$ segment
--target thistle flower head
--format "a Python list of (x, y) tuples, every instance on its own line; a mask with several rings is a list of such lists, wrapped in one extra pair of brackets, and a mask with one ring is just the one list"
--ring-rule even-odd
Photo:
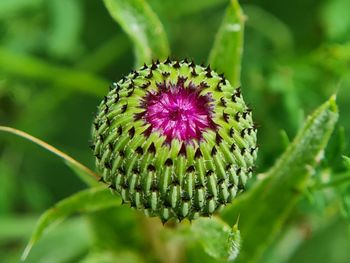
[(167, 143), (171, 144), (172, 140), (176, 139), (185, 143), (189, 143), (193, 140), (200, 141), (205, 130), (210, 129), (215, 130), (216, 126), (212, 119), (213, 111), (212, 99), (210, 94), (200, 95), (200, 88), (192, 83), (187, 83), (186, 87), (184, 79), (179, 78), (175, 84), (165, 82), (157, 84), (158, 90), (153, 91), (149, 91), (142, 101), (141, 106), (144, 110), (135, 116), (135, 120), (143, 119), (145, 123), (150, 125), (148, 132), (156, 131), (165, 136)]
[(256, 129), (252, 120), (251, 111), (243, 101), (240, 89), (233, 88), (223, 75), (219, 75), (208, 67), (199, 66), (187, 61), (172, 61), (168, 59), (163, 62), (156, 61), (137, 70), (112, 85), (110, 91), (101, 104), (94, 123), (93, 136), (93, 147), (97, 165), (103, 176), (103, 180), (115, 191), (120, 194), (124, 202), (142, 211), (147, 215), (160, 217), (163, 222), (173, 218), (181, 220), (185, 218), (193, 219), (199, 216), (209, 216), (231, 201), (243, 189), (247, 179), (251, 176), (257, 152), (256, 139)]

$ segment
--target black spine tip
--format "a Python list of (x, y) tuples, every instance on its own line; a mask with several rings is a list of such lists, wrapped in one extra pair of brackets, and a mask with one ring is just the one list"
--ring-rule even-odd
[(145, 76), (147, 79), (151, 79), (153, 76), (153, 72), (154, 71), (150, 70), (149, 74)]
[(124, 104), (121, 109), (121, 113), (125, 113), (127, 109), (128, 104)]
[(170, 76), (170, 72), (162, 72), (162, 76), (165, 78), (168, 78)]
[(237, 97), (241, 97), (241, 88), (240, 87), (236, 89), (235, 92), (235, 96)]
[(213, 170), (208, 170), (205, 175), (208, 176), (210, 176), (214, 174)]
[(227, 105), (227, 103), (224, 97), (220, 98), (221, 105), (224, 107), (228, 106)]
[(109, 128), (111, 126), (111, 122), (109, 118), (107, 116), (106, 119), (106, 123)]
[(123, 150), (119, 150), (119, 154), (122, 158), (125, 157), (125, 152)]
[(143, 155), (144, 152), (142, 147), (140, 146), (138, 146), (135, 151), (136, 151), (137, 154), (142, 155)]
[(168, 166), (172, 166), (173, 164), (173, 162), (171, 158), (169, 158), (165, 161), (165, 165)]
[(168, 58), (164, 61), (164, 64), (168, 64), (167, 65), (171, 63), (171, 61), (170, 57), (166, 57)]
[(186, 156), (186, 147), (184, 143), (182, 143), (182, 145), (178, 154), (178, 156), (183, 155), (181, 156)]
[(214, 145), (211, 152), (211, 156), (213, 156), (217, 154), (217, 150), (215, 146)]
[(140, 86), (142, 87), (140, 88), (144, 89), (148, 88), (150, 86), (151, 82), (149, 81), (148, 81)]
[(233, 138), (235, 131), (234, 133), (234, 129), (235, 128), (231, 127), (229, 133), (231, 138), (232, 136)]
[(114, 103), (117, 103), (119, 101), (120, 97), (119, 93), (117, 91), (116, 96), (114, 99)]
[(195, 158), (201, 158), (202, 156), (202, 154), (200, 148), (197, 148), (197, 149), (195, 153)]
[(133, 127), (131, 128), (130, 128), (128, 132), (129, 134), (130, 139), (132, 139), (134, 137), (135, 133), (135, 128)]
[(235, 115), (235, 120), (238, 122), (240, 119), (240, 112), (237, 112)]
[(151, 172), (156, 170), (155, 166), (151, 164), (150, 164), (147, 166), (147, 170)]
[(112, 169), (112, 164), (111, 166), (110, 162), (106, 161), (104, 164), (105, 168), (110, 169), (108, 170)]
[(133, 71), (133, 77), (131, 78), (135, 79), (140, 75), (139, 72), (135, 71)]
[(108, 144), (108, 147), (111, 152), (112, 151), (114, 150), (114, 143), (113, 145), (110, 141)]
[(215, 137), (216, 141), (216, 144), (220, 144), (222, 142), (222, 138), (219, 133), (216, 133), (216, 139)]
[(156, 149), (154, 143), (152, 142), (148, 149), (148, 152), (154, 154), (156, 153)]
[(118, 135), (120, 136), (122, 133), (122, 128), (120, 125), (117, 130)]
[(211, 78), (212, 76), (211, 72), (213, 71), (211, 70), (210, 66), (209, 64), (205, 70), (206, 72), (206, 76), (207, 78)]
[(209, 88), (210, 87), (209, 84), (204, 81), (203, 81), (199, 84), (200, 88), (204, 89), (205, 88)]
[(111, 183), (108, 187), (113, 190), (116, 190), (116, 186), (112, 184)]
[(151, 70), (153, 70), (157, 69), (158, 66), (156, 62), (153, 62), (151, 66)]
[(180, 62), (178, 61), (176, 61), (173, 65), (174, 68), (176, 69), (180, 68)]
[(226, 123), (230, 122), (229, 121), (229, 114), (224, 112), (223, 113), (223, 118)]
[(194, 77), (198, 76), (198, 74), (195, 69), (196, 68), (192, 68), (191, 73), (192, 77)]
[(193, 165), (189, 166), (186, 170), (187, 174), (188, 173), (194, 172), (195, 169)]

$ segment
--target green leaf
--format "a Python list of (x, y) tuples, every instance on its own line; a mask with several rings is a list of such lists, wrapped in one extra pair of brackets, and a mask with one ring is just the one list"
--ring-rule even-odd
[[(194, 0), (186, 0), (186, 2), (182, 4), (179, 4), (178, 0), (169, 0), (165, 1), (153, 0), (148, 1), (150, 2), (159, 15), (161, 11), (166, 17), (176, 18), (186, 16), (193, 15), (207, 10), (214, 9), (218, 6), (226, 5), (230, 0), (200, 0), (202, 1)], [(174, 9), (177, 12), (173, 12)]]
[(50, 54), (58, 58), (63, 58), (72, 60), (76, 59), (81, 52), (80, 43), (80, 37), (83, 25), (83, 8), (81, 7), (82, 3), (78, 1), (62, 0), (52, 0), (47, 3), (49, 9), (51, 22), (52, 26), (48, 38), (48, 46)]
[(1, 0), (0, 3), (0, 18), (5, 18), (13, 16), (16, 13), (18, 13), (24, 10), (33, 9), (35, 9), (39, 7), (43, 4), (44, 0)]
[(194, 221), (191, 229), (196, 238), (200, 242), (204, 249), (206, 253), (216, 259), (220, 260), (229, 261), (233, 261), (238, 256), (240, 248), (240, 233), (236, 223), (232, 228), (215, 216), (214, 218), (200, 218)]
[(326, 1), (321, 11), (321, 17), (326, 35), (330, 40), (335, 41), (348, 41), (348, 35), (350, 32), (350, 18), (348, 15), (348, 11), (350, 7), (350, 2), (347, 0), (335, 0), (333, 1)]
[(263, 175), (264, 179), (259, 182), (249, 191), (234, 202), (232, 206), (223, 211), (223, 218), (229, 223), (240, 214), (240, 228), (243, 241), (241, 252), (238, 258), (238, 262), (256, 262), (270, 243), (276, 237), (288, 215), (305, 190), (308, 180), (312, 174), (314, 168), (319, 161), (323, 154), (324, 149), (329, 139), (338, 118), (337, 106), (335, 100), (335, 95), (322, 105), (311, 115), (308, 118), (294, 140), (272, 168), (267, 173)]
[(350, 171), (350, 158), (346, 156), (343, 156), (345, 166), (346, 166), (349, 171)]
[(240, 85), (241, 59), (242, 59), (243, 45), (244, 22), (245, 18), (237, 0), (231, 0), (230, 4), (226, 11), (226, 14), (221, 25), (216, 37), (214, 44), (209, 56), (209, 64), (216, 70), (224, 73), (227, 78), (234, 87)]
[(75, 213), (85, 213), (97, 211), (103, 209), (120, 205), (120, 201), (118, 197), (112, 195), (106, 187), (97, 187), (81, 191), (59, 202), (54, 206), (42, 214), (32, 236), (23, 253), (22, 257), (23, 261), (28, 255), (33, 246), (42, 236), (48, 229), (54, 225), (59, 223), (69, 216)]
[(71, 68), (54, 65), (38, 58), (32, 56), (16, 53), (0, 47), (0, 73), (1, 71), (20, 77), (47, 82), (56, 85), (60, 88), (64, 88), (77, 91), (94, 96), (103, 96), (108, 88), (109, 83), (100, 77), (94, 75), (83, 71), (75, 70)]
[(342, 209), (342, 213), (345, 218), (350, 222), (350, 185), (349, 185), (343, 189), (341, 195)]
[(275, 48), (284, 53), (288, 52), (293, 48), (294, 44), (293, 34), (286, 24), (282, 21), (276, 16), (271, 13), (266, 11), (262, 8), (257, 5), (248, 5), (243, 5), (244, 12), (248, 15), (247, 23), (247, 27), (250, 27), (254, 29), (272, 43)]
[[(35, 246), (25, 261), (27, 263), (49, 262), (51, 263), (74, 262), (80, 262), (77, 260), (87, 253), (92, 244), (92, 237), (90, 231), (90, 226), (85, 218), (79, 217), (81, 218), (72, 218), (71, 220), (64, 222), (52, 231), (46, 235)], [(10, 262), (18, 262), (18, 255), (15, 261)]]
[(77, 65), (78, 68), (91, 72), (100, 72), (107, 68), (114, 63), (120, 59), (130, 48), (129, 41), (123, 33), (119, 35), (115, 36), (105, 42), (94, 50), (85, 55), (79, 62)]
[(93, 252), (87, 255), (87, 257), (82, 260), (81, 263), (97, 263), (95, 262), (104, 263), (127, 262), (130, 263), (141, 263), (146, 262), (142, 255), (136, 251), (121, 250), (115, 251), (111, 251), (105, 250), (103, 251)]
[(0, 217), (0, 245), (2, 245), (7, 242), (11, 242), (15, 240), (20, 240), (29, 237), (33, 228), (33, 226), (36, 222), (38, 217), (30, 215), (23, 216), (25, 215), (10, 215), (2, 214)]
[(131, 0), (127, 1), (121, 0), (104, 0), (105, 6), (114, 20), (118, 22), (123, 29), (129, 36), (134, 43), (136, 58), (136, 67), (140, 66), (144, 63), (150, 63), (154, 59), (163, 59), (169, 56), (170, 51), (167, 37), (162, 24), (156, 15), (145, 1), (141, 0)]

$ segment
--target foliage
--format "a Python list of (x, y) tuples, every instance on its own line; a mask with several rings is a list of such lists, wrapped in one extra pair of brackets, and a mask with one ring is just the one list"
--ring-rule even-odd
[[(214, 69), (224, 73), (236, 85), (242, 85), (242, 93), (253, 109), (253, 115), (259, 126), (258, 139), (260, 146), (256, 175), (249, 183), (249, 189), (216, 217), (163, 226), (159, 221), (146, 218), (134, 210), (120, 204), (120, 199), (91, 179), (95, 173), (60, 151), (25, 133), (1, 127), (0, 146), (0, 258), (5, 262), (18, 262), (28, 241), (24, 256), (27, 262), (187, 262), (224, 262), (230, 260), (238, 262), (349, 262), (350, 184), (350, 146), (347, 142), (350, 129), (348, 106), (350, 102), (350, 52), (348, 0), (325, 1), (299, 0), (288, 3), (281, 1), (250, 1), (248, 6), (244, 1), (230, 0), (177, 1), (143, 0), (124, 1), (116, 0), (95, 1), (43, 0), (1, 0), (0, 6), (0, 125), (12, 126), (44, 139), (93, 168), (93, 157), (87, 146), (90, 136), (92, 115), (112, 80), (117, 80), (134, 68), (153, 59), (165, 59), (168, 55), (181, 58), (190, 57), (199, 62), (208, 61)], [(37, 147), (2, 132), (12, 132), (36, 143), (63, 158), (68, 168)]]

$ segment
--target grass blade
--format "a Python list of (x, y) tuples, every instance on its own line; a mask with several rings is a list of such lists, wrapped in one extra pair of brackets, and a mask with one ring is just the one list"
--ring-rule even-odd
[(43, 60), (27, 55), (16, 53), (0, 47), (0, 71), (4, 72), (24, 78), (27, 78), (33, 80), (37, 80), (51, 83), (63, 88), (83, 92), (83, 93), (95, 96), (103, 96), (108, 88), (109, 87), (109, 83), (103, 79), (93, 74), (78, 70), (71, 69), (71, 68), (53, 65)]
[(85, 213), (92, 212), (106, 208), (120, 205), (119, 199), (111, 194), (109, 190), (104, 187), (97, 187), (81, 191), (57, 203), (56, 205), (44, 212), (40, 218), (28, 244), (25, 249), (21, 258), (23, 260), (25, 260), (34, 244), (38, 241), (45, 232), (52, 226), (59, 223), (67, 217), (77, 212), (81, 213)]
[(140, 66), (144, 63), (150, 63), (154, 59), (163, 59), (169, 56), (169, 46), (166, 34), (164, 30), (163, 26), (157, 16), (145, 1), (139, 0), (131, 0), (127, 1), (121, 0), (104, 0), (105, 6), (114, 20), (118, 22), (123, 29), (129, 36), (134, 43), (136, 58), (136, 67)]
[(226, 14), (220, 27), (218, 32), (213, 46), (209, 56), (209, 64), (217, 71), (225, 73), (226, 78), (230, 81), (233, 86), (237, 86), (240, 85), (241, 59), (242, 59), (243, 45), (244, 23), (245, 18), (237, 0), (231, 0), (231, 1), (226, 11)]
[(80, 179), (86, 183), (91, 186), (96, 186), (98, 183), (98, 181), (101, 177), (85, 166), (68, 155), (62, 152), (56, 148), (45, 142), (29, 134), (19, 130), (9, 127), (4, 126), (0, 126), (0, 131), (1, 131), (13, 134), (28, 140), (38, 145), (56, 155), (62, 158), (71, 169), (78, 175)]
[(222, 217), (229, 222), (240, 216), (240, 229), (243, 241), (241, 252), (238, 258), (238, 262), (256, 262), (260, 257), (265, 249), (274, 238), (279, 231), (289, 213), (305, 190), (308, 179), (312, 175), (315, 165), (320, 161), (325, 147), (333, 130), (338, 117), (337, 106), (333, 95), (327, 102), (322, 105), (308, 118), (303, 127), (299, 132), (294, 140), (276, 163), (265, 175), (264, 179), (258, 183), (248, 192), (234, 202), (232, 206), (223, 211)]

